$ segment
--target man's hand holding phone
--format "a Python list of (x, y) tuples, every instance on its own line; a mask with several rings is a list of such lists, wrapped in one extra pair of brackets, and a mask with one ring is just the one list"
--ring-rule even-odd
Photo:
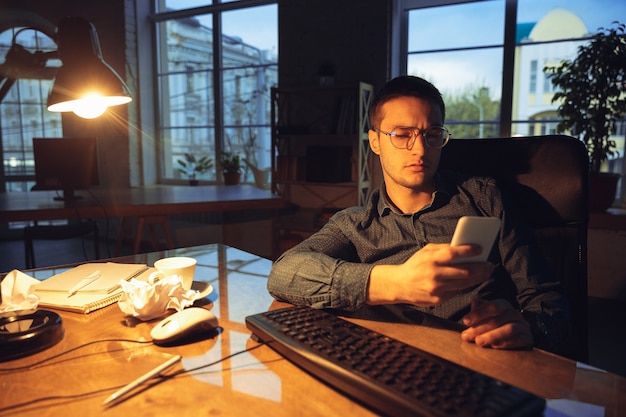
[[(376, 265), (371, 269), (368, 293), (368, 304), (406, 303), (422, 306), (438, 305), (454, 297), (461, 291), (479, 284), (489, 278), (493, 268), (486, 260), (499, 229), (500, 222), (499, 218), (479, 217), (461, 217), (451, 245), (429, 243), (400, 265)], [(451, 246), (466, 244), (481, 246), (482, 252), (478, 255), (476, 247), (451, 250)]]

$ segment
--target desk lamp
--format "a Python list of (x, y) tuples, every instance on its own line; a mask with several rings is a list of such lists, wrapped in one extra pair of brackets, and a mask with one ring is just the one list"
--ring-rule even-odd
[(0, 66), (0, 103), (16, 79), (23, 78), (37, 71), (43, 70), (49, 59), (61, 59), (62, 65), (57, 72), (53, 86), (47, 101), (48, 111), (65, 112), (71, 111), (83, 118), (94, 118), (100, 116), (111, 106), (126, 104), (132, 100), (127, 86), (116, 72), (104, 61), (95, 27), (83, 18), (75, 17), (66, 17), (60, 21), (54, 39), (59, 47), (57, 51), (47, 52), (37, 51), (31, 54), (15, 41), (17, 35), (21, 30), (14, 35), (12, 45), (4, 61)]
[[(17, 79), (32, 77), (39, 72), (38, 77), (49, 78), (44, 75), (51, 69), (45, 65), (50, 59), (61, 59), (62, 65), (57, 72), (53, 86), (47, 101), (48, 111), (59, 112), (71, 111), (83, 118), (92, 118), (99, 117), (111, 106), (126, 104), (132, 100), (128, 88), (119, 76), (103, 59), (97, 34), (93, 25), (84, 19), (75, 17), (66, 17), (59, 23), (55, 38), (58, 47), (58, 51), (46, 52), (38, 51), (31, 53), (16, 42), (17, 35), (22, 31), (34, 28), (22, 28), (14, 34), (11, 47), (0, 67), (0, 103)], [(0, 362), (30, 355), (48, 348), (59, 342), (63, 337), (64, 330), (61, 317), (56, 313), (42, 309), (31, 312), (0, 317)], [(2, 299), (0, 292), (0, 304)]]

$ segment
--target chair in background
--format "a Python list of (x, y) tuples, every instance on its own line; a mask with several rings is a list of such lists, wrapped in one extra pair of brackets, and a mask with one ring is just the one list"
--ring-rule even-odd
[(448, 169), (495, 177), (507, 184), (513, 191), (534, 233), (535, 237), (554, 273), (559, 279), (572, 307), (572, 315), (575, 345), (571, 355), (573, 359), (588, 362), (587, 269), (587, 229), (589, 217), (588, 202), (588, 153), (582, 142), (572, 137), (559, 135), (533, 137), (485, 139), (452, 139), (442, 151), (440, 169)]
[[(133, 250), (132, 255), (140, 253), (143, 234), (144, 226), (148, 226), (153, 250), (157, 251), (165, 249), (174, 249), (175, 247), (173, 236), (167, 216), (151, 215), (137, 217), (137, 222), (134, 239)], [(127, 230), (130, 226), (131, 219), (127, 217), (122, 217), (116, 245), (115, 256), (120, 256), (122, 247), (126, 238)], [(163, 245), (161, 245), (155, 229), (155, 225), (160, 225), (163, 231), (164, 239)]]
[[(95, 260), (100, 258), (99, 245), (99, 235), (97, 223), (93, 220), (80, 221), (76, 222), (70, 222), (65, 225), (37, 225), (24, 227), (25, 265), (26, 269), (36, 268), (34, 248), (34, 240), (60, 240), (76, 238), (81, 238), (84, 240), (87, 236), (92, 235), (94, 243)], [(86, 261), (87, 256), (85, 252)]]

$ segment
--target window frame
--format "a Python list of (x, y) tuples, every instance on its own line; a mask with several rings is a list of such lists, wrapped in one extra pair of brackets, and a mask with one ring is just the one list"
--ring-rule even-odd
[[(162, 94), (160, 83), (160, 61), (162, 54), (159, 39), (159, 24), (172, 20), (188, 18), (200, 15), (211, 15), (212, 21), (212, 45), (213, 67), (211, 81), (213, 90), (214, 102), (212, 118), (215, 125), (207, 127), (215, 132), (213, 136), (215, 153), (209, 156), (213, 159), (215, 172), (215, 180), (207, 182), (221, 184), (223, 180), (217, 169), (217, 156), (224, 150), (224, 142), (228, 129), (232, 130), (234, 126), (225, 126), (225, 111), (223, 81), (223, 72), (232, 70), (232, 68), (226, 68), (223, 63), (223, 53), (222, 42), (217, 42), (222, 36), (222, 28), (221, 15), (225, 12), (247, 9), (263, 6), (278, 5), (278, 0), (240, 0), (232, 2), (222, 3), (218, 0), (213, 0), (212, 4), (188, 9), (172, 10), (160, 12), (158, 8), (165, 9), (165, 0), (156, 0), (154, 12), (151, 16), (154, 46), (154, 60), (153, 67), (156, 71), (153, 82), (155, 94), (155, 108), (154, 127), (156, 142), (155, 152), (157, 160), (157, 182), (164, 184), (181, 184), (183, 180), (165, 176), (165, 165), (163, 144), (164, 138), (162, 132), (164, 128), (160, 107)], [(250, 127), (249, 125), (241, 125), (234, 128), (243, 128)]]
[[(502, 87), (499, 124), (501, 137), (511, 137), (513, 124), (526, 123), (530, 126), (540, 121), (543, 130), (547, 129), (549, 133), (553, 131), (558, 120), (549, 120), (549, 125), (539, 119), (525, 120), (513, 120), (515, 63), (516, 49), (517, 12), (519, 0), (504, 0), (505, 4), (503, 55)], [(416, 9), (449, 6), (468, 3), (490, 1), (488, 0), (394, 0), (392, 10), (391, 39), (392, 57), (396, 57), (390, 64), (391, 77), (406, 74), (408, 65), (408, 50), (409, 12)], [(620, 208), (626, 208), (626, 181), (621, 180), (613, 207)], [(626, 175), (626, 139), (624, 149), (616, 149), (622, 155), (621, 168), (621, 174)], [(536, 94), (544, 94), (545, 84), (545, 79), (543, 85), (536, 84)], [(626, 125), (626, 118), (618, 122), (618, 125)], [(543, 67), (543, 63), (538, 62), (539, 72)], [(579, 39), (583, 41), (592, 38), (588, 37)], [(457, 48), (461, 50), (467, 50), (472, 48)], [(550, 92), (555, 92), (552, 88)]]

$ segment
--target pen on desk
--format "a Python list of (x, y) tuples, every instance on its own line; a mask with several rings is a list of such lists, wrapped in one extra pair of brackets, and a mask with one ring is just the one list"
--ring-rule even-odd
[(103, 406), (108, 406), (113, 404), (117, 400), (137, 387), (148, 380), (159, 375), (162, 372), (172, 366), (176, 363), (181, 359), (181, 355), (176, 355), (147, 373), (141, 376), (119, 390), (114, 393), (110, 396), (103, 402)]
[(68, 297), (69, 297), (75, 294), (81, 289), (92, 283), (96, 280), (101, 276), (101, 272), (98, 270), (90, 274), (86, 277), (80, 281), (73, 287), (68, 291)]

